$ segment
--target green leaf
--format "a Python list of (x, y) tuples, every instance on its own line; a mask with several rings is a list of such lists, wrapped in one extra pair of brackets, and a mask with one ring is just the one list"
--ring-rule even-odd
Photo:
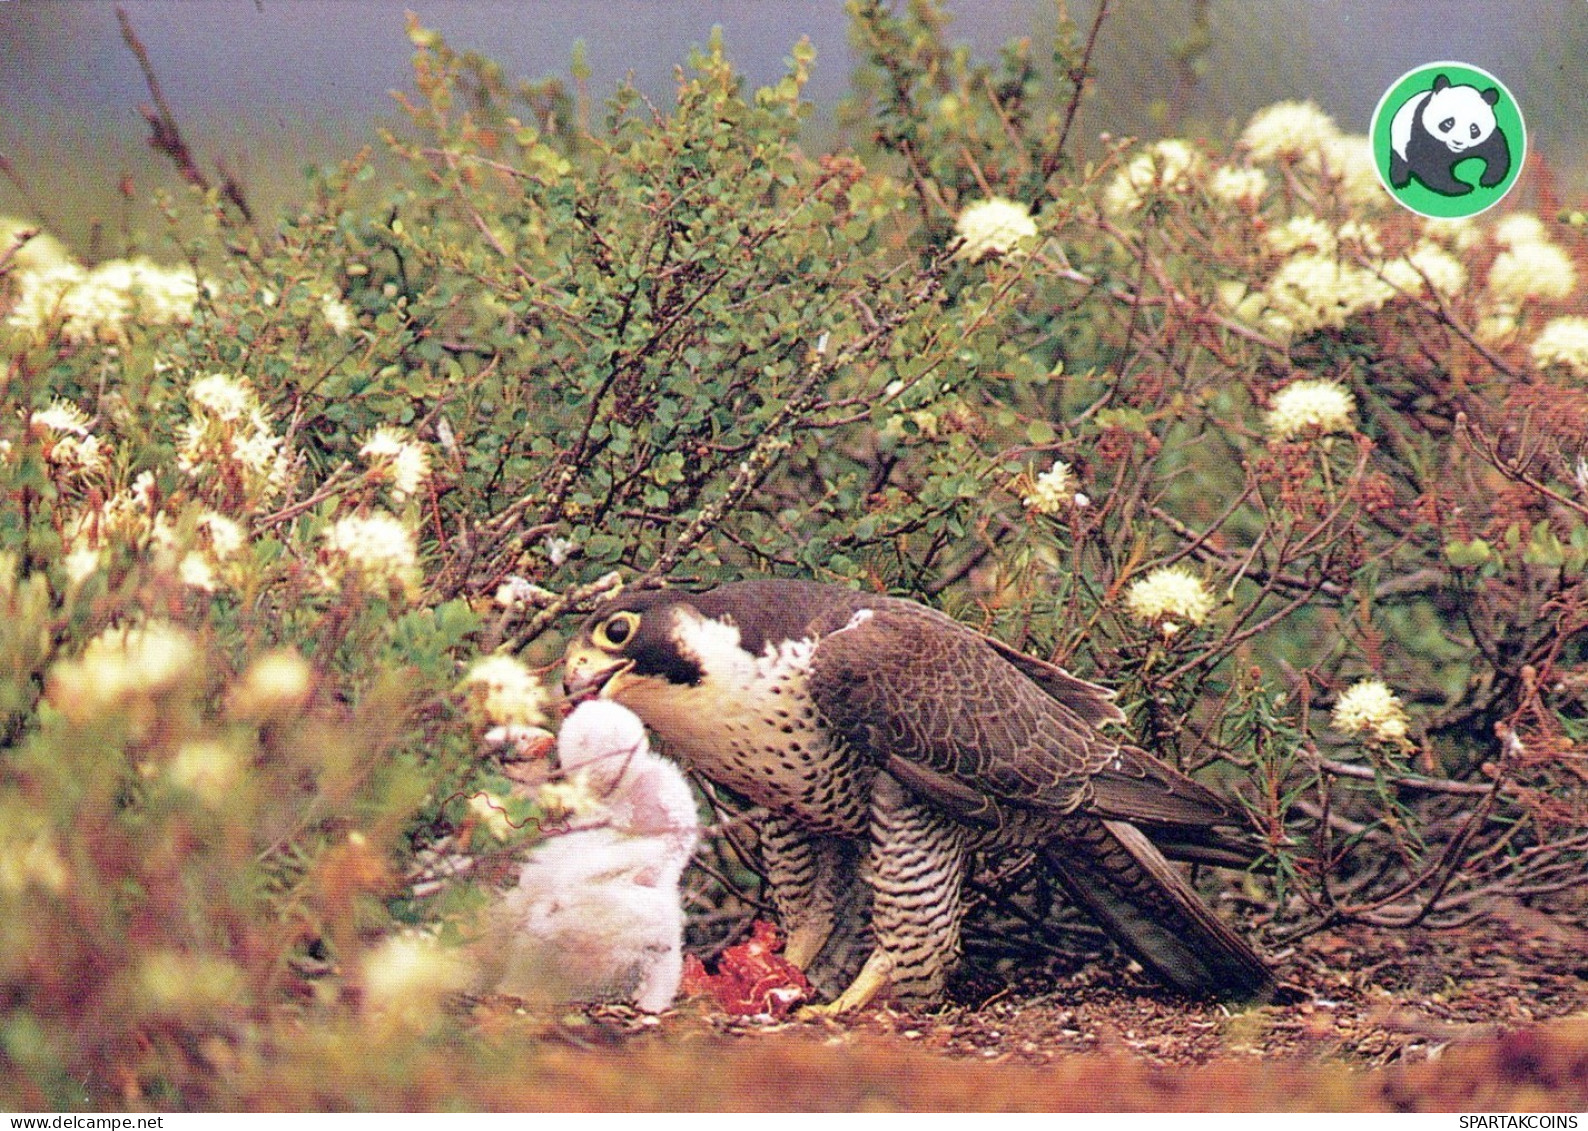
[(1132, 433), (1145, 435), (1150, 432), (1145, 416), (1140, 410), (1133, 408), (1111, 409), (1100, 410), (1096, 417), (1098, 426), (1103, 429), (1117, 429)]
[(1547, 522), (1542, 520), (1534, 526), (1527, 548), (1522, 556), (1525, 564), (1549, 568), (1558, 568), (1564, 563), (1564, 547)]
[(1469, 542), (1453, 541), (1446, 543), (1444, 550), (1446, 560), (1453, 567), (1458, 569), (1479, 567), (1493, 559), (1494, 553), (1489, 544), (1483, 539), (1475, 539)]
[(625, 549), (625, 541), (617, 536), (601, 533), (591, 535), (585, 543), (584, 548), (586, 556), (595, 561), (603, 563), (613, 563), (621, 558)]

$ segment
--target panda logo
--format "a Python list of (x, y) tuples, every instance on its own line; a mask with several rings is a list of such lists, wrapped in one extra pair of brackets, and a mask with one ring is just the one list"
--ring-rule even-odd
[(1397, 108), (1391, 121), (1389, 184), (1396, 189), (1405, 188), (1414, 178), (1431, 191), (1454, 198), (1473, 192), (1473, 185), (1455, 179), (1454, 167), (1471, 158), (1481, 158), (1485, 165), (1478, 184), (1485, 189), (1501, 184), (1511, 170), (1511, 149), (1503, 129), (1498, 125), (1494, 109), (1500, 97), (1499, 88), (1452, 84), (1446, 74), (1435, 75), (1432, 88), (1413, 95)]

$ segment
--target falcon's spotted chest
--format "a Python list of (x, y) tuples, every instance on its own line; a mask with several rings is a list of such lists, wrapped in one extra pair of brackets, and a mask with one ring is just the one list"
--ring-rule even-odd
[(673, 752), (713, 780), (772, 811), (760, 832), (770, 893), (789, 936), (788, 955), (801, 966), (818, 959), (846, 982), (869, 947), (864, 967), (832, 1008), (857, 1008), (885, 988), (902, 997), (935, 998), (958, 951), (962, 884), (970, 851), (1038, 844), (1055, 880), (1151, 970), (1188, 992), (1260, 996), (1272, 988), (1271, 976), (1257, 955), (1206, 907), (1148, 838), (1181, 858), (1245, 864), (1256, 854), (1234, 811), (1204, 787), (1098, 729), (1124, 720), (1110, 692), (1009, 648), (912, 601), (859, 594), (836, 586), (776, 581), (739, 583), (701, 594), (664, 591), (619, 596), (595, 612), (567, 652), (566, 684), (573, 697), (599, 694), (632, 708)]
[(715, 782), (794, 819), (813, 832), (865, 836), (874, 766), (845, 749), (836, 735), (820, 723), (810, 694), (809, 672), (816, 641), (810, 637), (765, 642), (758, 656), (746, 650), (739, 627), (733, 621), (704, 618), (689, 606), (674, 606), (665, 628), (664, 643), (699, 666), (700, 678), (684, 683), (634, 679), (614, 695), (641, 716), (678, 755)]

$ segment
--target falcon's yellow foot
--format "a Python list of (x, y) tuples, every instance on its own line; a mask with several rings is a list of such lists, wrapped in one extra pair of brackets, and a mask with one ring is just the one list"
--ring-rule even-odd
[(797, 1015), (803, 1019), (840, 1016), (867, 1007), (891, 982), (891, 975), (894, 965), (893, 958), (877, 949), (870, 955), (861, 971), (847, 989), (833, 1002), (803, 1007)]
[(825, 944), (832, 931), (832, 924), (829, 922), (824, 925), (812, 926), (802, 925), (789, 931), (787, 935), (783, 951), (783, 958), (804, 972), (815, 959)]

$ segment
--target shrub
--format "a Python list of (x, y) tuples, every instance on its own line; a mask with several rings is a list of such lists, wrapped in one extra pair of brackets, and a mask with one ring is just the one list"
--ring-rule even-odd
[[(541, 817), (481, 745), (485, 729), (533, 723), (533, 706), (502, 715), (476, 664), (506, 651), (549, 664), (569, 621), (615, 584), (706, 583), (765, 573), (833, 580), (917, 597), (1120, 690), (1140, 742), (1242, 797), (1269, 838), (1274, 872), (1245, 891), (1279, 938), (1342, 922), (1459, 924), (1500, 896), (1549, 901), (1579, 885), (1585, 848), (1581, 767), (1588, 486), (1577, 228), (1522, 220), (1428, 223), (1383, 207), (1363, 176), (1361, 146), (1304, 105), (1266, 110), (1233, 143), (1120, 141), (1083, 164), (1069, 138), (1088, 42), (1065, 26), (1048, 69), (1015, 44), (990, 66), (946, 45), (938, 9), (850, 5), (865, 60), (851, 121), (876, 123), (849, 153), (812, 157), (798, 142), (810, 48), (796, 45), (784, 80), (748, 95), (715, 40), (693, 58), (668, 109), (621, 90), (599, 129), (558, 85), (521, 86), (418, 26), (408, 127), (385, 136), (400, 171), (377, 185), (368, 153), (316, 178), (299, 213), (260, 231), (216, 190), (169, 202), (171, 246), (91, 270), (0, 225), (1, 343), (11, 408), (0, 421), (0, 700), (7, 740), (0, 764), (0, 1056), (10, 1105), (209, 1105), (255, 1100), (272, 1065), (295, 1064), (293, 1103), (374, 1105), (424, 1052), (412, 1035), (459, 1026), (436, 1002), (461, 983), (455, 959), (480, 894), (445, 873), (456, 852), (503, 862)], [(336, 1088), (317, 1067), (368, 1040), (386, 1051), (390, 1074)], [(402, 1096), (439, 1103), (446, 1087), (414, 1085)], [(194, 210), (212, 234), (177, 239)], [(300, 1048), (289, 1018), (314, 1022)]]

